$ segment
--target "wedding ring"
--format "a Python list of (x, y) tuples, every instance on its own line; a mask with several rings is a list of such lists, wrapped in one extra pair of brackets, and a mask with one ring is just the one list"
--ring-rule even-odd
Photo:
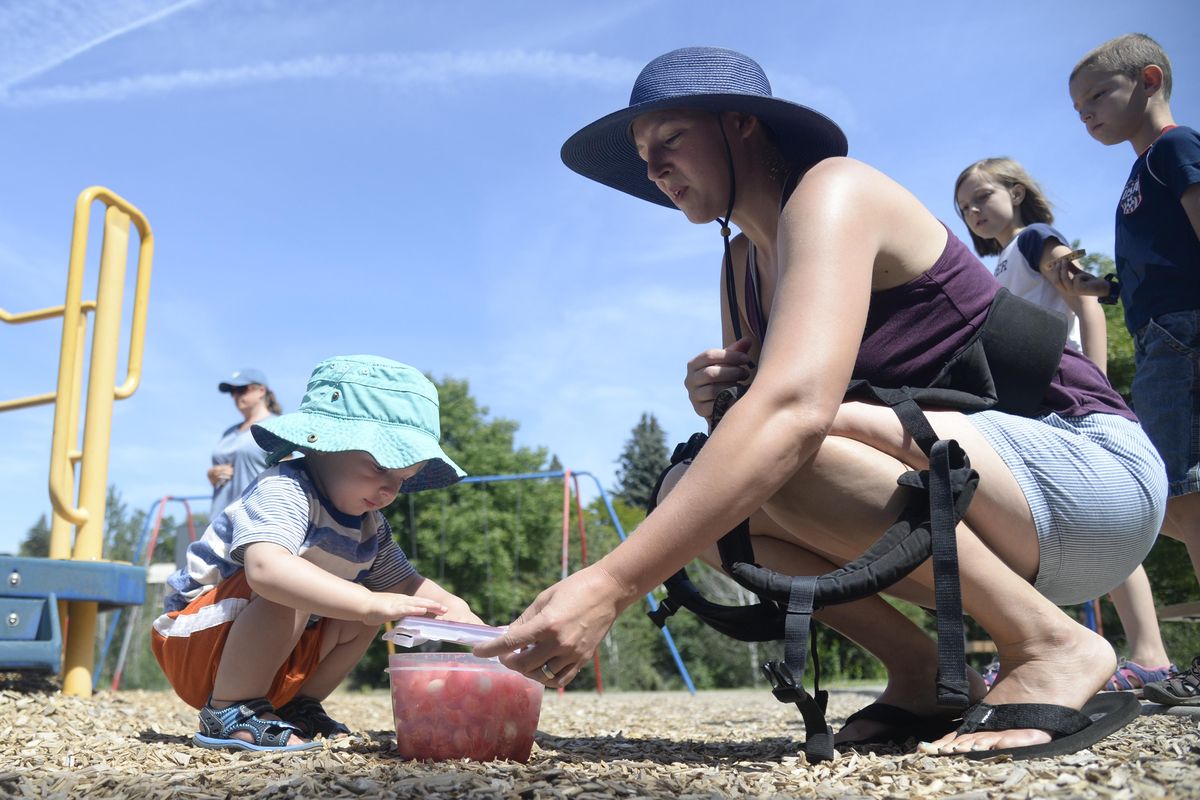
[(550, 668), (548, 662), (541, 666), (541, 672), (545, 675), (547, 679), (551, 680), (555, 680), (556, 676), (554, 671)]

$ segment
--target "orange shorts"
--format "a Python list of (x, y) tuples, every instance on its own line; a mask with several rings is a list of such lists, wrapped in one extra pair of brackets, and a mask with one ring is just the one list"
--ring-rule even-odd
[[(195, 708), (202, 708), (210, 698), (226, 640), (233, 621), (254, 595), (243, 570), (239, 570), (213, 589), (199, 596), (182, 610), (164, 614), (155, 621), (151, 636), (151, 648), (165, 675), (180, 698)], [(325, 620), (321, 619), (302, 633), (300, 640), (275, 675), (266, 697), (276, 707), (283, 705), (295, 696), (319, 663), (321, 641)]]

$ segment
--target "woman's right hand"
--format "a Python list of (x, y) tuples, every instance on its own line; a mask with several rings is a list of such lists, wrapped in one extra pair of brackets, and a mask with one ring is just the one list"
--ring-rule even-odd
[(230, 464), (217, 464), (209, 468), (207, 472), (208, 479), (213, 487), (216, 488), (230, 480), (233, 475), (233, 466)]
[(688, 392), (689, 399), (696, 413), (707, 420), (712, 416), (714, 399), (721, 390), (748, 379), (754, 366), (748, 354), (754, 340), (747, 335), (727, 347), (705, 350), (688, 362), (687, 375), (684, 382)]

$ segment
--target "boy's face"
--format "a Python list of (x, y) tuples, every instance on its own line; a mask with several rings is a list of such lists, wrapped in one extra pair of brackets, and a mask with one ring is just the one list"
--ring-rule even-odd
[(306, 456), (310, 471), (321, 490), (339, 511), (352, 516), (357, 516), (389, 505), (396, 497), (404, 481), (416, 475), (427, 462), (423, 461), (401, 469), (386, 469), (380, 466), (370, 454), (364, 451), (346, 451), (333, 453), (310, 453)]
[(1074, 107), (1093, 138), (1107, 146), (1131, 140), (1138, 133), (1145, 118), (1148, 96), (1139, 81), (1117, 72), (1083, 69), (1070, 81), (1069, 89)]

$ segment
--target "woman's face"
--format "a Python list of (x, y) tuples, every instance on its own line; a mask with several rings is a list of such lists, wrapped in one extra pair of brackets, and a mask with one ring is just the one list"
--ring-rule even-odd
[(248, 415), (252, 412), (261, 404), (265, 402), (266, 388), (258, 384), (250, 384), (246, 386), (232, 388), (231, 394), (236, 407), (243, 415)]
[(631, 127), (638, 153), (646, 163), (648, 176), (693, 223), (706, 223), (725, 215), (728, 206), (729, 192), (727, 155), (718, 124), (718, 116), (712, 112), (678, 109), (648, 112), (636, 118)]
[(1023, 194), (1023, 187), (1006, 187), (984, 172), (976, 170), (966, 176), (957, 188), (956, 201), (961, 215), (971, 231), (977, 236), (986, 240), (996, 239), (1005, 245), (1010, 240), (1017, 221), (1016, 208), (1020, 202), (1013, 194), (1019, 190)]

